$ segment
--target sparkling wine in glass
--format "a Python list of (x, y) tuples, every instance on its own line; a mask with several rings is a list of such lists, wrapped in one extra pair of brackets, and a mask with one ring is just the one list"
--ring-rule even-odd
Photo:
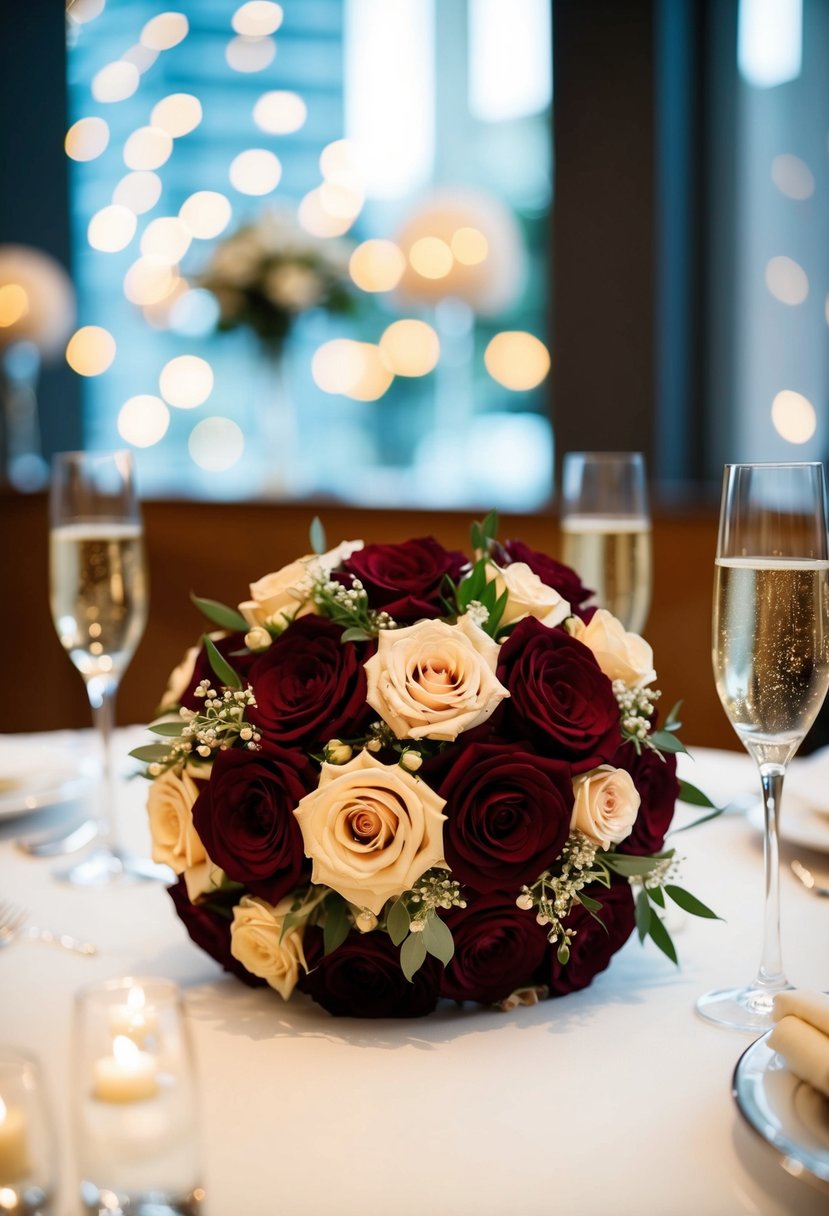
[(762, 954), (756, 978), (746, 986), (710, 992), (698, 999), (697, 1009), (705, 1018), (720, 1025), (761, 1033), (770, 1026), (775, 993), (790, 987), (784, 975), (780, 941), (778, 828), (785, 771), (822, 705), (829, 683), (829, 566), (824, 473), (821, 463), (726, 466), (724, 471), (713, 603), (713, 666), (718, 695), (739, 738), (758, 765), (764, 806), (765, 909)]
[(589, 452), (566, 453), (563, 462), (561, 521), (564, 562), (576, 570), (585, 585), (593, 590), (596, 602), (614, 614), (630, 632), (642, 633), (650, 607), (652, 578), (651, 527), (646, 488), (644, 459), (641, 453)]
[(102, 761), (101, 805), (97, 819), (97, 849), (59, 876), (79, 885), (101, 885), (127, 878), (160, 876), (151, 862), (131, 858), (121, 849), (117, 834), (111, 748), (115, 698), (118, 686), (144, 631), (147, 616), (148, 590), (140, 509), (134, 486), (132, 459), (127, 451), (111, 453), (61, 453), (54, 457), (50, 499), (50, 601), (53, 620), (62, 645), (84, 680), (101, 745)]

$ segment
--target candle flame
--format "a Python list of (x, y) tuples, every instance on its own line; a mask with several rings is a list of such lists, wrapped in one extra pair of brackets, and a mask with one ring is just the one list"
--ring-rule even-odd
[(113, 1041), (113, 1055), (118, 1063), (125, 1068), (134, 1068), (137, 1062), (140, 1050), (138, 1046), (128, 1037), (124, 1035), (116, 1035)]

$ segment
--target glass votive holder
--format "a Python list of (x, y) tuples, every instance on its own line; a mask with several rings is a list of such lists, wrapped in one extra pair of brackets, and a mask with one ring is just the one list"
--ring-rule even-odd
[(201, 1163), (194, 1065), (180, 991), (173, 982), (165, 979), (124, 977), (81, 989), (75, 1003), (73, 1104), (76, 1153), (83, 1212), (97, 1216), (192, 1216), (203, 1211), (204, 1192), (201, 1185)]
[(0, 1046), (0, 1213), (18, 1216), (50, 1216), (54, 1188), (53, 1165), (56, 1154), (51, 1122), (48, 1111), (39, 1066), (34, 1058), (15, 1048)]

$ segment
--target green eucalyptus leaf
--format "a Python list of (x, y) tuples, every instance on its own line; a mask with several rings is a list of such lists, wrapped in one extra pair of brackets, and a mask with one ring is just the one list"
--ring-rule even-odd
[(649, 740), (653, 746), (661, 751), (672, 753), (687, 753), (687, 750), (683, 743), (673, 734), (666, 730), (660, 730), (652, 733), (648, 736)]
[(600, 912), (603, 906), (601, 901), (596, 900), (582, 892), (577, 892), (576, 897), (581, 905), (587, 910), (591, 912)]
[(161, 761), (167, 758), (170, 750), (168, 746), (158, 743), (138, 747), (129, 752), (130, 756), (142, 762), (149, 763)]
[(636, 926), (640, 942), (644, 940), (650, 930), (652, 919), (656, 916), (652, 912), (648, 898), (644, 890), (640, 890), (636, 898), (635, 909)]
[(366, 630), (356, 626), (346, 628), (341, 636), (341, 642), (349, 642), (366, 641), (370, 640), (371, 636)]
[(665, 900), (663, 891), (661, 887), (654, 887), (652, 888), (643, 888), (651, 901), (659, 907), (664, 909), (665, 905)]
[(151, 724), (148, 728), (150, 732), (163, 737), (167, 737), (171, 738), (180, 736), (183, 729), (186, 724), (180, 718), (176, 721), (162, 721)]
[(680, 788), (678, 800), (691, 805), (707, 808), (716, 809), (716, 805), (711, 800), (705, 793), (692, 784), (684, 780), (680, 780), (679, 783)]
[(405, 977), (411, 983), (414, 975), (421, 966), (425, 960), (427, 952), (422, 933), (415, 933), (408, 936), (403, 943), (400, 952), (400, 964)]
[(665, 892), (677, 905), (690, 914), (698, 917), (712, 919), (722, 919), (712, 910), (693, 895), (684, 889), (672, 884), (666, 884)]
[(717, 818), (724, 813), (726, 807), (720, 807), (686, 825), (671, 829), (670, 835), (675, 835), (692, 829), (705, 823)]
[(393, 943), (399, 947), (409, 932), (410, 922), (410, 916), (405, 904), (402, 899), (398, 899), (389, 911), (387, 919), (387, 931)]
[(327, 548), (325, 530), (319, 517), (315, 516), (311, 523), (309, 533), (312, 552), (318, 555), (324, 554)]
[(203, 640), (210, 665), (214, 674), (223, 686), (237, 690), (242, 689), (242, 681), (233, 668), (221, 654), (210, 637), (204, 634)]
[(496, 539), (498, 528), (498, 517), (497, 512), (494, 508), (486, 516), (481, 526), (485, 539)]
[(609, 854), (603, 857), (603, 864), (616, 873), (624, 877), (640, 877), (651, 873), (658, 863), (658, 859), (651, 857), (644, 857), (622, 854)]
[(454, 955), (454, 941), (450, 930), (437, 914), (433, 913), (427, 917), (422, 935), (427, 952), (440, 960), (446, 966)]
[(679, 965), (675, 948), (671, 938), (667, 930), (658, 915), (653, 914), (650, 919), (648, 934), (658, 947), (675, 965)]
[(345, 901), (341, 897), (332, 895), (326, 900), (325, 911), (325, 921), (323, 926), (324, 948), (324, 954), (328, 955), (338, 948), (347, 937), (350, 931), (351, 926)]
[(212, 599), (202, 598), (191, 593), (191, 601), (208, 620), (224, 629), (228, 629), (234, 632), (246, 632), (250, 629), (245, 619), (237, 610)]

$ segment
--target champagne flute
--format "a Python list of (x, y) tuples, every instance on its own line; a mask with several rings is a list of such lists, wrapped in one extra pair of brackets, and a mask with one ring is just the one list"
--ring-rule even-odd
[(641, 633), (646, 622), (651, 600), (651, 524), (648, 506), (643, 454), (636, 452), (572, 452), (565, 454), (563, 463), (561, 521), (564, 562), (577, 571), (585, 585), (591, 588), (598, 604), (613, 613), (630, 632)]
[(829, 570), (824, 470), (820, 463), (797, 464), (727, 465), (724, 471), (716, 563), (713, 614), (713, 664), (718, 696), (739, 738), (758, 765), (764, 806), (765, 909), (762, 954), (756, 978), (747, 986), (710, 992), (699, 998), (696, 1009), (715, 1024), (761, 1033), (770, 1026), (775, 993), (790, 987), (784, 975), (780, 943), (778, 827), (785, 770), (822, 706), (829, 682)]
[(130, 878), (148, 878), (161, 876), (153, 863), (130, 858), (121, 847), (117, 836), (111, 745), (115, 697), (119, 682), (135, 651), (146, 625), (148, 592), (140, 509), (134, 486), (132, 459), (127, 451), (111, 453), (60, 453), (54, 457), (50, 501), (50, 599), (52, 616), (60, 641), (84, 680), (101, 746), (102, 762), (101, 805), (96, 823), (98, 849), (58, 876), (78, 885), (102, 885)]

